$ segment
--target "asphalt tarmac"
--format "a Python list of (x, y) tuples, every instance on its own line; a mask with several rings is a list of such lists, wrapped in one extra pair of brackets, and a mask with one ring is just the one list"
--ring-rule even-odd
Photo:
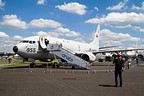
[[(98, 67), (106, 69), (109, 68), (106, 66), (93, 66), (92, 70), (82, 70), (62, 69), (58, 69), (34, 68), (30, 70), (27, 68), (22, 68), (2, 69), (0, 71), (0, 96), (144, 96), (144, 66), (136, 66), (123, 72), (123, 87), (114, 87), (114, 74), (113, 72), (109, 72), (102, 70), (96, 71), (96, 69), (100, 69)], [(113, 69), (113, 67), (110, 68)]]

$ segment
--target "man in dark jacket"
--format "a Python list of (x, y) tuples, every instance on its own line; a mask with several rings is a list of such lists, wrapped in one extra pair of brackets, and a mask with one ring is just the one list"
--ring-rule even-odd
[(124, 67), (124, 62), (122, 58), (122, 55), (117, 55), (113, 62), (115, 65), (115, 87), (119, 86), (118, 85), (118, 75), (119, 77), (120, 83), (120, 87), (122, 87), (122, 67)]

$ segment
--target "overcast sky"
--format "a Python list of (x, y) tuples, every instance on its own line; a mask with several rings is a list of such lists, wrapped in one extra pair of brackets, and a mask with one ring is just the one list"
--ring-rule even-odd
[(11, 52), (14, 45), (20, 40), (26, 37), (36, 35), (43, 35), (41, 34), (57, 37), (84, 42), (91, 42), (97, 26), (99, 22), (101, 26), (100, 42), (100, 46), (123, 45), (124, 45), (124, 48), (131, 47), (135, 47), (137, 41), (139, 47), (144, 48), (144, 1), (142, 0), (0, 0), (0, 51)]

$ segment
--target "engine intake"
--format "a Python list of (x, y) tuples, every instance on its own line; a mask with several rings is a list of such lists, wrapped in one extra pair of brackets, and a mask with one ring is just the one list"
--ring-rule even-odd
[(95, 61), (96, 57), (93, 53), (84, 53), (86, 54), (82, 54), (81, 57), (83, 59), (89, 62)]
[(39, 38), (40, 46), (44, 49), (46, 49), (48, 44), (49, 44), (49, 42), (45, 37), (41, 36)]

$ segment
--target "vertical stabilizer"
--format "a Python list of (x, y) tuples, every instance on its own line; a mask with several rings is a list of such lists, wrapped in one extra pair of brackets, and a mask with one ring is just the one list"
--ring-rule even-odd
[(93, 46), (94, 46), (99, 49), (99, 40), (100, 28), (100, 24), (98, 24), (97, 29), (94, 35), (95, 35), (93, 41), (89, 44)]

